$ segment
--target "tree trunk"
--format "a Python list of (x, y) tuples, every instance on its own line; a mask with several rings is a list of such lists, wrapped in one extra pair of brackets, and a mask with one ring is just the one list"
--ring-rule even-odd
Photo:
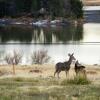
[(15, 67), (13, 63), (13, 75), (15, 75)]

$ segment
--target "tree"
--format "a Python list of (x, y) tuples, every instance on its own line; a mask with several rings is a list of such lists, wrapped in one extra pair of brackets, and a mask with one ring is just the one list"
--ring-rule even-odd
[(47, 53), (49, 52), (46, 50), (41, 49), (41, 50), (36, 51), (32, 53), (31, 57), (32, 61), (32, 63), (39, 64), (47, 63), (50, 59), (50, 55), (49, 57)]
[(48, 0), (48, 4), (47, 2), (48, 6), (48, 10), (49, 14), (53, 17), (61, 16), (62, 15), (63, 5), (63, 0)]
[(3, 63), (3, 62), (4, 58), (3, 60), (4, 56), (4, 51), (0, 51), (0, 64)]
[(82, 8), (83, 10), (83, 5), (82, 1), (78, 0), (70, 0), (71, 8), (71, 16), (75, 16), (73, 17), (77, 19), (80, 18), (84, 17), (83, 16), (83, 12)]
[(37, 12), (40, 8), (40, 0), (32, 0), (31, 7), (31, 12)]
[(82, 8), (83, 6), (82, 1), (78, 0), (0, 0), (0, 15), (2, 16), (11, 14), (10, 15), (16, 14), (14, 15), (23, 15), (23, 13), (26, 14), (31, 12), (32, 13), (35, 15), (37, 15), (38, 14), (40, 9), (42, 8), (46, 10), (48, 14), (49, 15), (53, 18), (58, 17), (67, 17), (67, 16), (69, 17), (74, 16), (74, 18), (79, 18), (83, 16), (83, 12)]
[(21, 62), (22, 58), (22, 53), (15, 50), (14, 50), (12, 54), (10, 53), (6, 54), (5, 58), (4, 58), (7, 63), (13, 65), (13, 69), (12, 67), (13, 71), (13, 74), (15, 74), (15, 65), (17, 65)]

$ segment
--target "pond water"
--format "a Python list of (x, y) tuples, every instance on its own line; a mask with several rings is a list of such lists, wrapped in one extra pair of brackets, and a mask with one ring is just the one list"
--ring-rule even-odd
[(99, 9), (95, 10), (87, 10), (87, 8), (84, 12), (85, 23), (82, 25), (74, 26), (70, 24), (69, 24), (65, 26), (60, 26), (54, 27), (56, 26), (48, 27), (42, 27), (24, 26), (19, 26), (21, 25), (15, 26), (0, 26), (0, 52), (9, 52), (15, 49), (22, 50), (24, 53), (22, 64), (26, 64), (30, 63), (30, 59), (29, 59), (32, 52), (37, 50), (44, 49), (48, 50), (48, 53), (51, 57), (51, 63), (55, 63), (59, 61), (64, 61), (69, 58), (68, 57), (67, 54), (70, 53), (74, 52), (75, 57), (79, 60), (79, 62), (87, 64), (100, 64), (100, 17), (100, 11)]

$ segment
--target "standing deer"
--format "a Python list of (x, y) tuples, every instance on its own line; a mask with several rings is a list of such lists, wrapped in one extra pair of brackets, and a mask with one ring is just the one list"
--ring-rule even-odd
[(59, 79), (59, 74), (61, 71), (65, 71), (66, 72), (66, 76), (67, 78), (67, 74), (70, 68), (70, 66), (73, 60), (75, 60), (75, 59), (74, 55), (73, 57), (74, 53), (70, 54), (68, 54), (69, 58), (69, 60), (65, 62), (61, 63), (63, 62), (58, 62), (55, 66), (54, 78), (56, 73), (57, 73)]
[(85, 77), (86, 75), (86, 73), (85, 66), (84, 66), (80, 64), (79, 65), (78, 59), (75, 64), (75, 68), (74, 68), (77, 76), (80, 72), (84, 74)]

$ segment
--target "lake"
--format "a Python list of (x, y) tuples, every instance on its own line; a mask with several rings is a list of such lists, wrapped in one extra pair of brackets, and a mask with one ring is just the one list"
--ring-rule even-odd
[(86, 64), (100, 64), (100, 17), (100, 11), (99, 6), (94, 8), (89, 6), (89, 7), (84, 8), (84, 12), (85, 24), (76, 26), (69, 24), (65, 26), (61, 26), (41, 27), (25, 26), (15, 25), (6, 25), (0, 26), (0, 52), (4, 52), (5, 53), (10, 52), (15, 49), (16, 50), (20, 50), (24, 52), (24, 54), (22, 62), (24, 64), (29, 64), (30, 62), (30, 56), (32, 52), (38, 50), (43, 49), (48, 50), (48, 56), (49, 54), (51, 58), (51, 62), (49, 63), (55, 63), (59, 61), (63, 62), (64, 61), (69, 58), (68, 57), (67, 54), (70, 53), (74, 52), (74, 56), (79, 60), (79, 62)]

